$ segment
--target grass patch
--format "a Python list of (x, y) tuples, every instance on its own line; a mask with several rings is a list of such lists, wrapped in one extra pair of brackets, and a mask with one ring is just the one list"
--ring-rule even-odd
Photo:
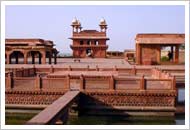
[(169, 58), (166, 56), (162, 56), (161, 58), (161, 62), (164, 62), (169, 61)]
[(33, 113), (6, 113), (5, 116), (5, 124), (8, 125), (22, 125), (26, 123), (28, 121), (37, 114)]

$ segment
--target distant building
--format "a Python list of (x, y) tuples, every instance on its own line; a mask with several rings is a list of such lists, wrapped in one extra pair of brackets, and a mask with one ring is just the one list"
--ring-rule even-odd
[(124, 52), (118, 51), (107, 51), (107, 58), (124, 58)]
[(126, 60), (136, 59), (135, 58), (135, 50), (131, 49), (128, 49), (124, 50), (124, 55)]
[(106, 56), (106, 50), (108, 49), (108, 45), (106, 45), (106, 41), (110, 39), (106, 36), (107, 25), (105, 20), (103, 19), (102, 18), (99, 25), (100, 27), (100, 31), (94, 30), (82, 30), (81, 23), (75, 18), (72, 22), (73, 31), (73, 35), (70, 39), (74, 40), (73, 41), (73, 44), (71, 45), (70, 46), (73, 51), (73, 57), (78, 58), (92, 57), (93, 58), (105, 58)]
[[(46, 64), (46, 58), (50, 59), (48, 60), (49, 64), (53, 63), (52, 62), (52, 58), (54, 58), (54, 62), (56, 65), (57, 61), (57, 55), (58, 51), (54, 48), (54, 45), (52, 41), (40, 39), (6, 39), (5, 42), (5, 54), (6, 64), (29, 64), (29, 63), (33, 64), (37, 63), (38, 64)], [(35, 61), (36, 58), (38, 58), (38, 62)]]
[(136, 64), (151, 65), (156, 64), (160, 64), (161, 62), (161, 53), (162, 47), (170, 47), (170, 53), (172, 54), (172, 58), (170, 62), (170, 63), (174, 64), (178, 64), (179, 62), (179, 47), (185, 44), (185, 35), (183, 34), (137, 34), (135, 39), (136, 41)]

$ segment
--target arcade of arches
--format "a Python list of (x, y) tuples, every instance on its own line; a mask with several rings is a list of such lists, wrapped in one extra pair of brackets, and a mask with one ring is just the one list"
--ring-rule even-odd
[(54, 64), (58, 63), (57, 62), (57, 55), (58, 51), (54, 48), (53, 47), (54, 45), (52, 41), (47, 41), (40, 39), (6, 39), (6, 50), (5, 54), (6, 64), (46, 64), (46, 60), (48, 57), (48, 63), (51, 64), (52, 62), (52, 57), (54, 60)]

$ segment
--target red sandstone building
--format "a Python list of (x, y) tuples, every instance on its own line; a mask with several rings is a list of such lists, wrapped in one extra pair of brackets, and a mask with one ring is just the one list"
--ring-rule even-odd
[(107, 25), (105, 20), (103, 19), (102, 18), (99, 25), (100, 27), (100, 32), (96, 30), (80, 30), (82, 29), (81, 24), (78, 19), (74, 19), (72, 22), (73, 31), (73, 35), (70, 39), (74, 40), (73, 41), (73, 44), (71, 45), (70, 46), (73, 51), (73, 57), (78, 58), (92, 57), (95, 58), (105, 58), (106, 56), (106, 50), (108, 49), (108, 45), (106, 45), (106, 41), (110, 39), (106, 36)]
[[(37, 63), (42, 64), (46, 64), (46, 58), (50, 59), (48, 60), (49, 64), (53, 63), (52, 62), (52, 58), (54, 58), (54, 62), (56, 65), (57, 61), (57, 55), (58, 51), (54, 48), (54, 45), (52, 41), (40, 39), (6, 39), (5, 42), (5, 54), (6, 64), (33, 64)], [(38, 58), (38, 62), (35, 61), (36, 58)]]
[(183, 34), (137, 34), (135, 39), (136, 41), (136, 64), (151, 65), (156, 64), (160, 64), (161, 62), (161, 53), (162, 47), (171, 47), (171, 50), (170, 50), (173, 55), (172, 63), (178, 64), (179, 60), (179, 47), (184, 44), (185, 44), (185, 35)]

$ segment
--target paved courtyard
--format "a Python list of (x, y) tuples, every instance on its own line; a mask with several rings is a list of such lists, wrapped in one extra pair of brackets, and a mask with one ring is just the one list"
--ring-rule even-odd
[[(91, 68), (96, 68), (97, 65), (100, 68), (114, 68), (112, 67), (117, 66), (119, 68), (132, 68), (134, 65), (131, 65), (124, 59), (104, 58), (58, 58), (57, 60), (57, 64), (51, 64), (53, 65), (59, 68), (59, 67), (61, 68), (70, 67), (68, 66), (79, 68), (86, 68), (88, 65)], [(136, 65), (135, 66), (139, 68), (150, 68), (157, 67), (163, 69), (173, 69), (171, 70), (180, 69), (185, 69), (185, 65)], [(6, 67), (10, 68), (19, 67), (25, 67), (23, 68), (33, 67), (33, 64), (6, 64), (5, 68)], [(46, 59), (46, 64), (40, 64), (42, 65), (36, 64), (34, 65), (42, 68), (47, 66), (47, 67), (49, 66), (48, 61), (48, 59)], [(78, 59), (75, 61), (73, 60)], [(79, 59), (80, 61), (80, 62), (78, 61)]]
[[(84, 66), (88, 65), (92, 67), (96, 67), (96, 65), (103, 67), (118, 66), (130, 66), (130, 64), (123, 59), (112, 59), (108, 58), (110, 59), (106, 58), (79, 58), (81, 59), (77, 58), (60, 58), (58, 60), (58, 64), (72, 65), (73, 67), (73, 65), (77, 66), (81, 66), (85, 65)], [(78, 61), (79, 59), (80, 61), (80, 62)], [(76, 59), (76, 61), (74, 60)]]

